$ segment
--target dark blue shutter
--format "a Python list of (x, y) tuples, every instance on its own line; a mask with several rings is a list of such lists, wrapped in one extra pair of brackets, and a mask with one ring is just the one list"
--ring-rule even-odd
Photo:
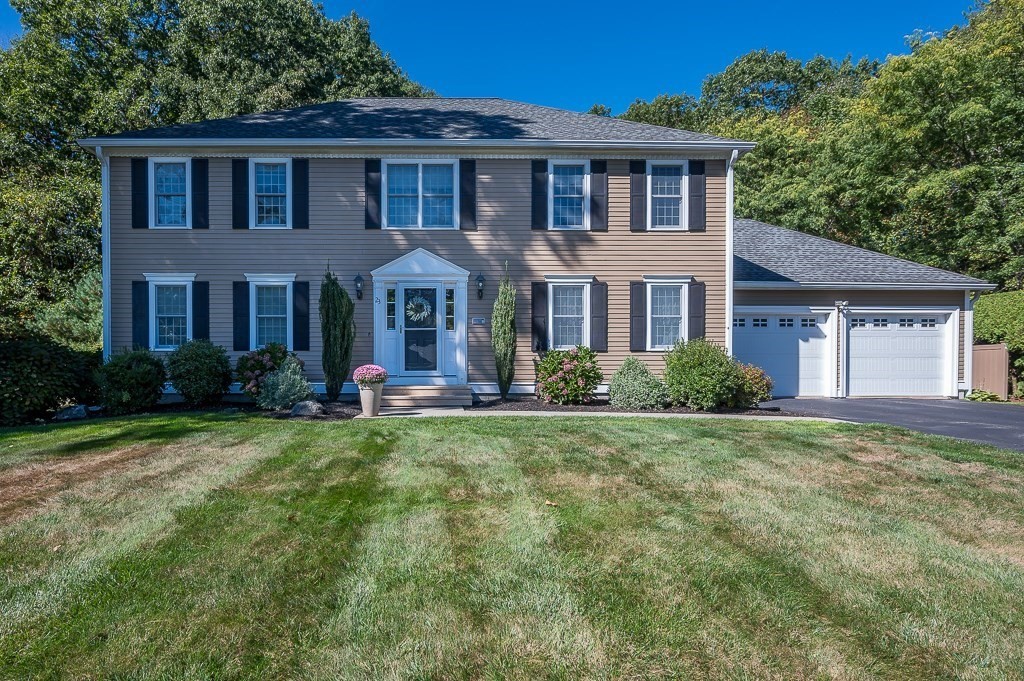
[(132, 281), (132, 344), (134, 348), (149, 348), (149, 283), (145, 281)]
[(292, 337), (293, 345), (292, 350), (299, 351), (308, 351), (310, 346), (310, 330), (309, 281), (297, 281), (292, 284), (293, 302), (293, 330)]
[(464, 159), (459, 161), (460, 211), (460, 230), (477, 231), (476, 208), (476, 161)]
[(595, 281), (591, 285), (591, 331), (590, 348), (596, 352), (608, 352), (608, 283)]
[(148, 201), (149, 197), (148, 176), (148, 158), (132, 158), (131, 163), (131, 220), (132, 228), (139, 229), (145, 229), (149, 227), (149, 210)]
[(689, 165), (689, 205), (688, 227), (690, 231), (706, 231), (706, 165), (705, 161), (690, 160)]
[(688, 340), (704, 337), (706, 333), (705, 325), (706, 323), (706, 286), (704, 282), (691, 282), (688, 293), (689, 296), (688, 301), (689, 305), (688, 314)]
[(232, 159), (232, 228), (237, 229), (249, 229), (249, 163), (248, 159)]
[(292, 159), (292, 228), (297, 229), (309, 229), (309, 159)]
[(531, 203), (531, 227), (535, 230), (546, 230), (548, 225), (548, 217), (547, 213), (548, 203), (548, 160), (532, 160), (531, 165), (532, 186)]
[(208, 159), (191, 159), (191, 188), (192, 218), (191, 225), (193, 229), (209, 229), (208, 170)]
[(540, 352), (546, 351), (548, 347), (548, 287), (547, 282), (532, 282), (531, 289), (532, 324), (532, 344), (535, 351)]
[(238, 351), (248, 351), (252, 348), (250, 342), (249, 285), (248, 281), (235, 281), (233, 285), (233, 350)]
[(203, 281), (194, 281), (192, 284), (192, 339), (210, 339), (209, 318), (209, 282)]
[(591, 193), (590, 230), (596, 232), (608, 232), (608, 176), (606, 160), (591, 160)]
[(642, 281), (630, 282), (630, 351), (635, 352), (646, 351), (646, 284)]
[(366, 159), (364, 184), (365, 188), (365, 229), (381, 229), (381, 159)]
[(646, 187), (647, 183), (646, 170), (646, 160), (634, 160), (629, 163), (630, 175), (630, 231), (646, 231)]

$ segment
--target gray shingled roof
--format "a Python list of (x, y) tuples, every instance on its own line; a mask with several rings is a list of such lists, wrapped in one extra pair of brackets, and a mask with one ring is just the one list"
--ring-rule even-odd
[(734, 252), (734, 278), (735, 282), (794, 283), (809, 285), (837, 284), (844, 285), (885, 284), (907, 284), (923, 287), (930, 285), (941, 287), (990, 288), (988, 283), (974, 278), (833, 241), (793, 230), (738, 217), (735, 221)]
[(495, 98), (364, 98), (344, 100), (290, 109), (120, 133), (102, 139), (220, 139), (286, 138), (372, 140), (407, 139), (438, 140), (605, 141), (727, 143), (750, 144), (705, 134)]

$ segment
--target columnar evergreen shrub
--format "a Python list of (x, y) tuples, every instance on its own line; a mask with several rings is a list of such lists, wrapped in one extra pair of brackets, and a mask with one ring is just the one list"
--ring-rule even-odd
[(679, 341), (665, 356), (665, 380), (672, 402), (695, 409), (707, 411), (733, 404), (742, 382), (741, 369), (723, 348), (702, 338), (690, 341)]
[(64, 402), (83, 398), (91, 386), (89, 371), (93, 361), (93, 354), (74, 351), (39, 334), (21, 331), (17, 334), (0, 338), (0, 425), (9, 426), (27, 422), (32, 419), (45, 416), (48, 411), (55, 410)]
[(603, 375), (598, 365), (597, 354), (592, 350), (581, 345), (569, 350), (549, 350), (536, 365), (538, 397), (545, 401), (560, 404), (583, 404), (591, 401), (597, 387), (603, 379)]
[(153, 408), (160, 400), (167, 377), (164, 363), (145, 348), (123, 352), (114, 356), (97, 371), (97, 380), (102, 404), (107, 413), (115, 415), (140, 412)]
[(506, 274), (499, 284), (497, 296), (492, 311), (492, 347), (495, 360), (499, 391), (502, 398), (507, 396), (514, 378), (517, 337), (516, 322), (516, 288), (511, 282), (506, 269)]
[(659, 409), (664, 407), (669, 400), (668, 389), (662, 380), (654, 374), (644, 362), (630, 355), (622, 363), (613, 375), (609, 385), (610, 403), (614, 406), (629, 409)]
[(278, 343), (269, 343), (262, 348), (245, 353), (237, 359), (235, 373), (244, 393), (255, 399), (259, 394), (263, 383), (269, 374), (278, 369), (289, 354), (285, 345)]
[(751, 408), (757, 407), (760, 403), (771, 399), (774, 386), (772, 379), (763, 369), (754, 365), (739, 363), (738, 367), (740, 372), (740, 385), (732, 406)]
[(340, 395), (343, 383), (348, 374), (351, 362), (356, 330), (354, 320), (354, 303), (346, 290), (332, 272), (326, 272), (320, 289), (319, 308), (323, 344), (322, 355), (326, 392), (328, 400), (337, 400)]
[(232, 380), (232, 373), (230, 361), (224, 348), (205, 339), (199, 339), (186, 342), (170, 353), (167, 359), (167, 371), (170, 382), (186, 403), (192, 406), (201, 406), (219, 401), (228, 390)]
[(289, 409), (297, 403), (312, 398), (313, 394), (309, 383), (302, 374), (302, 364), (296, 357), (288, 356), (277, 370), (269, 374), (264, 381), (256, 402), (261, 408), (270, 410)]

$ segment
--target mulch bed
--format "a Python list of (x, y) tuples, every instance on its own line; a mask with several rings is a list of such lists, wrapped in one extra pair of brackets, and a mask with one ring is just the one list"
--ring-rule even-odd
[[(470, 408), (476, 410), (525, 411), (544, 411), (574, 413), (601, 412), (613, 412), (625, 414), (642, 413), (667, 413), (690, 414), (707, 413), (685, 407), (673, 407), (657, 410), (631, 410), (612, 406), (606, 398), (599, 398), (587, 405), (558, 405), (531, 398), (509, 398), (507, 399), (493, 399), (477, 402)], [(776, 416), (801, 416), (802, 414), (784, 411), (777, 407), (749, 409), (731, 409), (727, 408), (716, 410), (715, 414), (730, 414)]]
[(352, 419), (361, 413), (361, 409), (359, 403), (349, 402), (321, 402), (320, 404), (324, 409), (323, 413), (313, 416), (291, 416), (290, 411), (270, 412), (264, 412), (267, 417), (277, 419), (283, 419), (307, 421), (336, 421)]

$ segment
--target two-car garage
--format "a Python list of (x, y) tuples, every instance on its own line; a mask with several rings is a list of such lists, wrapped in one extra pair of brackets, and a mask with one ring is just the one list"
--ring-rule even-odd
[(896, 310), (789, 307), (737, 306), (733, 321), (733, 348), (737, 359), (762, 367), (773, 379), (776, 396), (817, 397), (944, 397), (957, 395), (956, 311), (908, 309)]
[(738, 360), (760, 366), (773, 378), (776, 397), (957, 397), (968, 392), (971, 384), (972, 294), (994, 287), (980, 280), (803, 233), (747, 219), (735, 219), (731, 348)]

